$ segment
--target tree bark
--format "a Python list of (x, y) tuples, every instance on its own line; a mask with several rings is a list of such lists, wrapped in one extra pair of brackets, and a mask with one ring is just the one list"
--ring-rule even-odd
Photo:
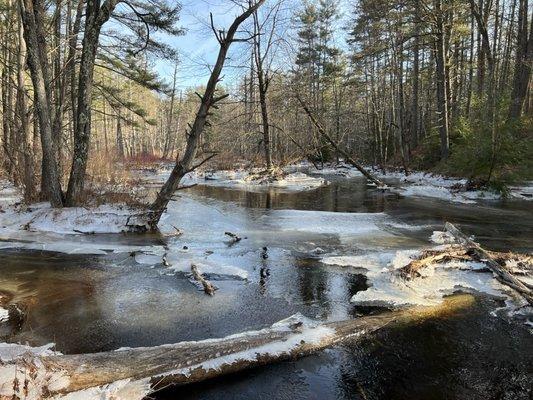
[(66, 206), (78, 206), (83, 191), (89, 151), (91, 132), (91, 105), (95, 59), (99, 43), (100, 32), (104, 23), (108, 21), (117, 4), (121, 0), (106, 0), (100, 7), (100, 0), (87, 0), (84, 37), (82, 43), (82, 49), (78, 85), (78, 93), (76, 115), (76, 129), (74, 133), (74, 149), (66, 200)]
[(263, 143), (266, 167), (269, 172), (272, 168), (272, 157), (271, 150), (270, 129), (267, 102), (267, 94), (269, 83), (269, 79), (264, 68), (264, 62), (266, 55), (262, 55), (261, 42), (261, 29), (257, 12), (253, 14), (254, 20), (254, 44), (255, 50), (254, 55), (256, 71), (258, 82), (259, 97), (261, 112), (262, 125)]
[(518, 119), (521, 115), (524, 104), (527, 94), (528, 87), (531, 79), (531, 72), (533, 61), (533, 16), (531, 19), (531, 25), (529, 29), (529, 40), (528, 37), (528, 0), (520, 0), (519, 10), (518, 29), (517, 42), (516, 61), (511, 98), (508, 115), (509, 119)]
[(439, 128), (441, 155), (441, 159), (446, 160), (449, 155), (449, 124), (448, 115), (449, 109), (448, 102), (447, 87), (446, 58), (444, 16), (441, 0), (435, 0), (436, 23), (435, 32), (435, 50), (437, 86), (437, 101)]
[(413, 52), (413, 78), (411, 113), (411, 137), (415, 144), (418, 144), (419, 138), (419, 126), (420, 122), (419, 113), (419, 96), (420, 88), (419, 90), (420, 64), (420, 27), (419, 14), (420, 0), (415, 0), (415, 32)]
[(22, 22), (19, 18), (19, 34), (18, 32), (19, 46), (17, 68), (17, 100), (16, 111), (18, 116), (19, 126), (19, 133), (21, 141), (21, 165), (23, 165), (23, 174), (24, 194), (25, 200), (30, 201), (34, 198), (35, 194), (34, 164), (33, 153), (30, 145), (31, 139), (30, 122), (26, 99), (27, 93), (25, 86), (24, 73), (27, 60), (27, 55), (26, 44), (24, 38), (24, 31)]
[(49, 93), (46, 74), (47, 68), (43, 61), (46, 63), (46, 57), (42, 56), (46, 53), (46, 49), (42, 49), (43, 44), (38, 40), (38, 25), (43, 24), (39, 14), (34, 7), (34, 3), (38, 3), (41, 0), (19, 0), (19, 6), (24, 29), (24, 37), (26, 42), (28, 53), (28, 64), (33, 84), (35, 101), (35, 108), (39, 123), (39, 130), (41, 139), (42, 153), (43, 184), (42, 187), (46, 192), (46, 196), (53, 207), (61, 207), (63, 203), (59, 174), (55, 158), (52, 134), (52, 124)]

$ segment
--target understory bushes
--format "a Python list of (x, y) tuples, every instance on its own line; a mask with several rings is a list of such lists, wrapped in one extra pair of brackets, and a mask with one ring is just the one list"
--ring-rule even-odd
[(533, 118), (522, 118), (519, 122), (509, 122), (500, 124), (493, 134), (491, 127), (475, 119), (460, 118), (450, 135), (450, 158), (445, 161), (440, 161), (440, 145), (438, 131), (433, 131), (412, 151), (411, 156), (410, 168), (417, 170), (428, 170), (447, 175), (468, 178), (472, 186), (487, 187), (505, 194), (508, 185), (516, 182), (533, 180)]
[(459, 123), (456, 130), (450, 158), (444, 167), (448, 172), (469, 178), (481, 181), (497, 189), (503, 188), (505, 184), (532, 178), (532, 152), (533, 148), (531, 126), (531, 120), (523, 120), (518, 123), (506, 123), (497, 127), (494, 134), (489, 126), (481, 124), (476, 126), (463, 118)]

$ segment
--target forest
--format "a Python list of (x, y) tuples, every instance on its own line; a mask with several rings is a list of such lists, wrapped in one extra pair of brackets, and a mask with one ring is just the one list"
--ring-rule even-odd
[(85, 399), (250, 398), (355, 399), (527, 399), (532, 396), (533, 270), (533, 4), (525, 0), (0, 0), (0, 333), (0, 399)]

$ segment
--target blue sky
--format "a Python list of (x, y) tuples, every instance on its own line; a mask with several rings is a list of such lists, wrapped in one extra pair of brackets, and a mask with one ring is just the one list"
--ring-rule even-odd
[[(182, 11), (180, 17), (180, 25), (187, 30), (185, 36), (173, 37), (164, 37), (165, 41), (178, 49), (180, 56), (180, 62), (178, 66), (178, 86), (182, 89), (193, 86), (200, 85), (206, 82), (209, 76), (209, 66), (214, 64), (218, 50), (218, 44), (209, 25), (209, 12), (213, 13), (215, 25), (221, 28), (229, 26), (239, 11), (238, 7), (231, 7), (229, 2), (222, 0), (182, 0)], [(174, 66), (167, 61), (156, 61), (156, 70), (169, 81), (173, 78)]]
[[(181, 0), (182, 10), (180, 17), (180, 25), (188, 31), (184, 36), (176, 37), (161, 37), (168, 43), (177, 49), (180, 54), (180, 62), (178, 66), (178, 89), (184, 89), (206, 83), (210, 73), (209, 66), (213, 66), (218, 50), (218, 44), (209, 25), (209, 12), (213, 13), (215, 25), (221, 29), (229, 26), (235, 17), (242, 9), (234, 5), (231, 0)], [(249, 44), (233, 44), (230, 53), (230, 58), (227, 62), (223, 73), (225, 77), (224, 84), (228, 85), (234, 83), (237, 77), (243, 74), (247, 51)], [(161, 76), (170, 82), (174, 71), (174, 65), (164, 61), (155, 61), (155, 67)], [(298, 7), (302, 4), (302, 0), (286, 0), (286, 9)], [(353, 2), (349, 0), (339, 0), (340, 7), (345, 12)], [(280, 58), (291, 56), (287, 50), (286, 55), (279, 55)]]

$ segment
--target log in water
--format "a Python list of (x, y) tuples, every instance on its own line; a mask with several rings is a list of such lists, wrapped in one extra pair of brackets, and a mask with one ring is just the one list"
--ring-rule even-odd
[[(42, 356), (28, 355), (9, 362), (0, 363), (0, 396), (28, 398), (38, 398), (69, 393), (91, 388), (99, 387), (123, 380), (142, 381), (149, 391), (154, 391), (173, 384), (189, 384), (263, 365), (301, 357), (349, 340), (354, 340), (388, 326), (411, 323), (430, 318), (442, 318), (473, 305), (473, 296), (459, 295), (448, 298), (440, 305), (433, 307), (417, 307), (349, 320), (316, 325), (300, 322), (277, 324), (265, 329), (247, 332), (222, 338), (145, 348), (137, 348), (91, 354)], [(27, 392), (33, 395), (26, 397)]]

